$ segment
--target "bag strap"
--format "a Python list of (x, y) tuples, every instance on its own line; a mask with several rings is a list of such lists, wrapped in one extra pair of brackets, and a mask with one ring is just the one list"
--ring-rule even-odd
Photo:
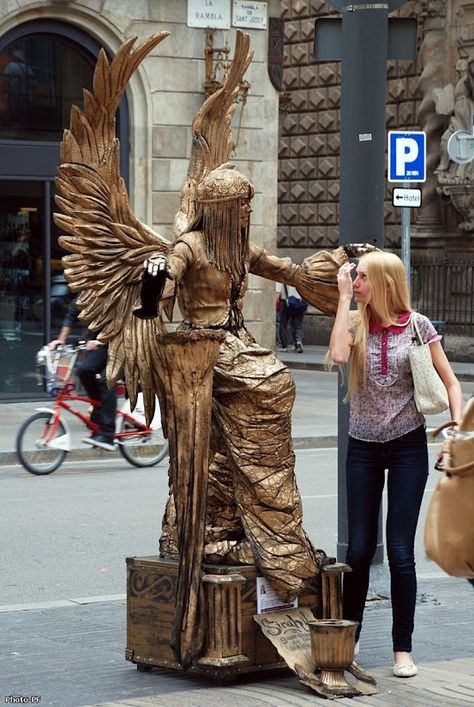
[(419, 330), (418, 325), (416, 319), (416, 313), (414, 312), (413, 311), (410, 320), (411, 327), (413, 339), (417, 339), (420, 346), (424, 345), (424, 342)]
[[(444, 465), (443, 467), (438, 470), (449, 475), (453, 475), (464, 476), (471, 473), (474, 473), (474, 459), (462, 465), (452, 467)], [(458, 432), (455, 437), (450, 437), (444, 441), (441, 450), (444, 458), (445, 453), (450, 460), (452, 459), (452, 446), (463, 439), (458, 437)], [(446, 424), (441, 427), (447, 427), (450, 423)]]
[(454, 467), (444, 467), (441, 471), (447, 474), (452, 475), (456, 475), (463, 476), (469, 473), (474, 473), (474, 461), (472, 461), (460, 466)]
[(437, 428), (431, 432), (432, 436), (433, 441), (438, 435), (441, 431), (449, 427), (452, 428), (458, 424), (456, 421), (452, 420), (450, 421), (445, 423)]
[[(474, 460), (465, 464), (461, 464), (461, 466), (445, 466), (440, 470), (445, 474), (457, 476), (466, 476), (469, 474), (474, 474)], [(443, 450), (445, 452), (450, 453), (448, 445), (447, 449)], [(449, 442), (453, 442), (456, 440), (449, 440)]]

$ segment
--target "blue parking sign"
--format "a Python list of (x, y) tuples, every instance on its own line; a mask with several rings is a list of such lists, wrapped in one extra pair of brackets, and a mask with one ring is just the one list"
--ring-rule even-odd
[(388, 134), (388, 182), (424, 182), (426, 178), (426, 133), (419, 131), (390, 131)]

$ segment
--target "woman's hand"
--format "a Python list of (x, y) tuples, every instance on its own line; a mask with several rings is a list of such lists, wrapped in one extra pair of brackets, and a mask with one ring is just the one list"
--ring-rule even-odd
[(339, 268), (337, 279), (338, 288), (340, 296), (334, 324), (330, 339), (329, 350), (331, 360), (338, 365), (343, 365), (348, 361), (351, 351), (351, 346), (353, 338), (349, 326), (349, 315), (350, 307), (353, 291), (351, 272), (356, 266), (354, 263), (347, 262)]
[(441, 447), (436, 454), (436, 458), (434, 466), (435, 470), (440, 471), (444, 470), (443, 469), (443, 453)]
[(351, 275), (351, 271), (356, 268), (356, 263), (346, 262), (339, 269), (337, 277), (337, 282), (338, 288), (340, 295), (344, 295), (350, 297), (352, 300), (353, 292), (353, 287)]

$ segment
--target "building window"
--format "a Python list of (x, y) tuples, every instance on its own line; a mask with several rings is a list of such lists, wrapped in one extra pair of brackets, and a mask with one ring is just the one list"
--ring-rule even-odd
[(14, 40), (5, 46), (0, 55), (0, 139), (7, 139), (41, 141), (60, 141), (63, 130), (68, 126), (71, 105), (75, 104), (82, 108), (83, 101), (82, 88), (91, 86), (95, 60), (94, 56), (77, 44), (73, 44), (60, 37), (44, 34), (34, 36), (29, 36)]
[[(64, 129), (69, 126), (71, 105), (83, 106), (83, 88), (92, 88), (94, 66), (101, 46), (83, 32), (65, 23), (45, 20), (36, 20), (19, 25), (0, 38), (0, 199), (0, 254), (2, 262), (0, 277), (0, 354), (2, 358), (3, 374), (0, 380), (0, 399), (30, 398), (41, 393), (34, 374), (36, 352), (47, 342), (57, 336), (69, 296), (62, 272), (62, 250), (58, 243), (59, 232), (53, 221), (54, 206), (54, 184), (60, 159), (59, 149)], [(117, 113), (117, 133), (122, 145), (128, 145), (128, 119), (127, 104), (124, 98)], [(121, 173), (128, 182), (128, 150), (121, 153)]]

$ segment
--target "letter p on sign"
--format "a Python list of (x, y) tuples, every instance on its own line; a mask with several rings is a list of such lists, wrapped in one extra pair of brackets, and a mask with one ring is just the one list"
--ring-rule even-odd
[(410, 164), (414, 162), (418, 156), (419, 152), (418, 142), (412, 138), (406, 138), (404, 137), (397, 140), (395, 144), (396, 156), (396, 169), (397, 173), (405, 173), (407, 169), (407, 164)]
[(388, 182), (424, 182), (426, 178), (425, 170), (426, 160), (426, 134), (423, 132), (412, 132), (390, 131), (388, 135)]

